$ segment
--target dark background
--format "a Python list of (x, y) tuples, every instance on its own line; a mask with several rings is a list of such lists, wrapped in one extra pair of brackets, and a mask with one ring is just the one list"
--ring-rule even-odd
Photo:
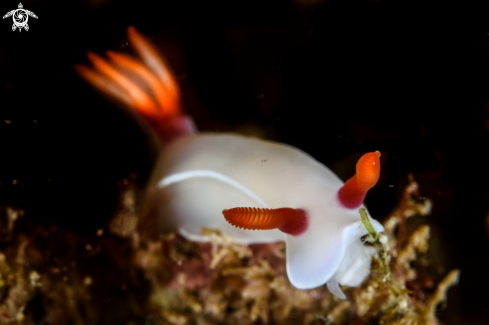
[[(74, 64), (87, 62), (84, 51), (127, 50), (125, 32), (128, 25), (133, 25), (154, 40), (169, 59), (180, 83), (186, 107), (201, 131), (252, 130), (274, 140), (291, 144), (307, 152), (329, 167), (345, 180), (351, 176), (356, 159), (366, 151), (381, 150), (383, 172), (380, 182), (366, 200), (373, 217), (381, 219), (395, 206), (410, 171), (419, 183), (422, 195), (433, 199), (434, 211), (425, 221), (432, 226), (431, 258), (442, 267), (440, 276), (457, 267), (462, 270), (460, 284), (449, 291), (447, 309), (438, 311), (440, 319), (447, 324), (486, 324), (489, 317), (489, 251), (488, 228), (485, 220), (489, 206), (489, 127), (486, 123), (489, 94), (488, 17), (489, 1), (360, 1), (340, 0), (318, 1), (297, 0), (195, 1), (55, 1), (22, 1), (24, 8), (34, 12), (40, 19), (29, 18), (30, 31), (12, 32), (12, 18), (0, 20), (0, 203), (25, 208), (27, 217), (39, 222), (48, 220), (81, 233), (92, 233), (106, 222), (116, 205), (118, 192), (117, 182), (135, 171), (140, 185), (144, 186), (156, 151), (145, 132), (130, 115), (111, 105), (80, 80), (72, 68)], [(18, 1), (1, 1), (1, 15), (18, 7)]]

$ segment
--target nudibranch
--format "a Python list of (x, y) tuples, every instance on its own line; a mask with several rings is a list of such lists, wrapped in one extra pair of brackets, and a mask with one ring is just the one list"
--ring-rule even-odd
[[(202, 234), (202, 227), (218, 229), (239, 244), (268, 243), (286, 241), (286, 270), (291, 283), (299, 289), (315, 288), (326, 283), (331, 292), (342, 299), (346, 298), (339, 285), (358, 286), (370, 272), (372, 248), (364, 246), (361, 239), (367, 232), (358, 211), (368, 190), (376, 184), (380, 170), (379, 152), (368, 153), (361, 157), (356, 167), (356, 174), (344, 184), (332, 171), (301, 150), (287, 145), (231, 134), (197, 133), (190, 117), (184, 115), (175, 81), (168, 64), (152, 43), (133, 27), (128, 27), (128, 43), (139, 58), (112, 52), (107, 53), (108, 60), (93, 53), (87, 54), (94, 67), (76, 66), (78, 73), (93, 86), (141, 115), (159, 141), (160, 153), (142, 203), (142, 214), (157, 217), (161, 232), (176, 231), (191, 241), (208, 241)], [(369, 217), (376, 232), (384, 231), (382, 225)]]

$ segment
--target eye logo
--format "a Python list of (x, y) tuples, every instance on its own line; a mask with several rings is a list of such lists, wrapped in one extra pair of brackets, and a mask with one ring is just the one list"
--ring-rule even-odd
[(20, 33), (23, 27), (27, 32), (29, 29), (29, 27), (27, 23), (28, 21), (28, 17), (30, 16), (37, 19), (38, 17), (32, 12), (28, 10), (23, 9), (23, 5), (19, 2), (18, 8), (11, 11), (4, 15), (3, 18), (4, 19), (9, 17), (12, 16), (14, 24), (12, 26), (12, 30), (14, 31), (18, 28)]

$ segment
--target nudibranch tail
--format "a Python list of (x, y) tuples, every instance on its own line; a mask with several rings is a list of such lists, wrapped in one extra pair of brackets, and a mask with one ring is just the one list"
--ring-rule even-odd
[(141, 114), (159, 137), (164, 141), (168, 141), (180, 135), (194, 133), (195, 129), (191, 120), (182, 114), (181, 104), (177, 87), (171, 70), (154, 44), (131, 25), (127, 32), (128, 41), (131, 47), (138, 55), (140, 60), (127, 55), (110, 51), (106, 53), (110, 62), (95, 53), (88, 52), (88, 57), (94, 68), (78, 65), (74, 67), (79, 75), (95, 88), (115, 99), (131, 109)]
[(236, 227), (251, 230), (265, 230), (278, 229), (285, 233), (296, 236), (306, 232), (308, 225), (308, 217), (306, 212), (302, 209), (282, 208), (274, 209), (242, 207), (236, 207), (238, 208), (227, 209), (222, 211), (225, 218), (230, 224)]
[(338, 197), (341, 203), (346, 207), (352, 209), (357, 208), (362, 204), (366, 194), (370, 188), (372, 188), (378, 181), (380, 174), (380, 151), (375, 151), (377, 152), (368, 153), (362, 156), (357, 163), (356, 168), (356, 174), (345, 183), (343, 187), (341, 187), (338, 193)]

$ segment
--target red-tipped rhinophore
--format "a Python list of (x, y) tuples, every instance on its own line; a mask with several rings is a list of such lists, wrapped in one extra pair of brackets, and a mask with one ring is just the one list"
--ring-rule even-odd
[(377, 152), (368, 153), (362, 156), (359, 160), (356, 166), (356, 174), (350, 178), (338, 192), (338, 197), (341, 204), (348, 208), (352, 209), (357, 208), (363, 203), (365, 196), (369, 189), (373, 187), (378, 181), (380, 174), (380, 151), (375, 151)]
[(233, 226), (249, 230), (265, 230), (278, 229), (285, 233), (296, 236), (305, 232), (308, 227), (308, 217), (306, 212), (302, 209), (282, 208), (275, 209), (243, 207), (231, 208), (233, 209), (223, 210), (222, 212), (226, 220)]

